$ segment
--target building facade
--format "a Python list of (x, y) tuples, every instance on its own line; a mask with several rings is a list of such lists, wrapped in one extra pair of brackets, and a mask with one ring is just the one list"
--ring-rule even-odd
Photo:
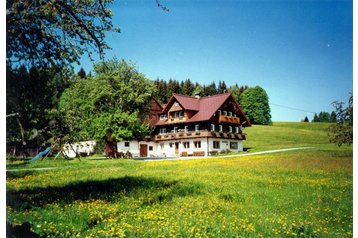
[(205, 97), (192, 97), (178, 94), (174, 94), (171, 98), (168, 103), (163, 106), (156, 101), (152, 101), (152, 108), (155, 108), (150, 115), (150, 120), (153, 127), (153, 132), (150, 138), (146, 141), (122, 141), (118, 143), (118, 147), (119, 151), (130, 151), (134, 156), (145, 157), (167, 157), (190, 156), (203, 156), (214, 155), (224, 151), (229, 151), (238, 152), (243, 150), (243, 145), (242, 141), (246, 139), (243, 128), (251, 125), (248, 119), (245, 115), (236, 101), (230, 93), (226, 93), (217, 95)]

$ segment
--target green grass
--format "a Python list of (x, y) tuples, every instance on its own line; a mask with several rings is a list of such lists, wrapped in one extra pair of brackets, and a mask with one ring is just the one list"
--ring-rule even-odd
[(15, 172), (7, 172), (7, 220), (12, 223), (19, 224), (28, 220), (32, 225), (32, 230), (45, 237), (352, 237), (352, 189), (352, 147), (345, 146), (341, 147), (329, 144), (326, 131), (328, 124), (306, 123), (274, 123), (273, 126), (255, 126), (246, 129), (248, 139), (245, 144), (249, 151), (306, 146), (313, 146), (311, 149), (245, 157), (216, 158), (182, 161), (164, 161), (148, 162), (128, 160), (76, 160), (40, 161), (29, 164), (18, 164), (8, 163), (6, 167), (22, 169), (46, 167), (53, 167), (53, 170), (23, 170)]

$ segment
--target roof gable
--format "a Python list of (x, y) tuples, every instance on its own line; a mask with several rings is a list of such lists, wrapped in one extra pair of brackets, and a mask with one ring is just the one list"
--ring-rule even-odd
[[(175, 102), (178, 102), (184, 110), (189, 110), (197, 112), (188, 120), (185, 122), (194, 122), (205, 121), (210, 120), (213, 115), (219, 110), (221, 106), (229, 100), (234, 104), (235, 109), (243, 120), (245, 126), (249, 126), (251, 125), (249, 121), (234, 98), (229, 92), (221, 94), (199, 98), (182, 95), (178, 94), (174, 94), (166, 105), (162, 112), (163, 113), (167, 113), (172, 107)], [(166, 124), (166, 121), (158, 121), (156, 125), (161, 125)]]
[(182, 109), (186, 110), (199, 111), (199, 99), (197, 98), (184, 95), (177, 94), (173, 94), (168, 103), (166, 104), (164, 110), (163, 108), (163, 113), (165, 113), (169, 111), (172, 107), (175, 102), (179, 102), (178, 103)]

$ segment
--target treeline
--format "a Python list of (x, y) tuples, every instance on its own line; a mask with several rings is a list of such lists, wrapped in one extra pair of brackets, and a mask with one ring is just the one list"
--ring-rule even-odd
[(171, 97), (173, 93), (186, 95), (191, 96), (199, 95), (201, 97), (214, 95), (229, 92), (233, 94), (236, 100), (240, 101), (240, 96), (245, 90), (249, 88), (247, 85), (241, 86), (237, 84), (228, 87), (224, 81), (219, 81), (218, 86), (214, 81), (209, 84), (200, 84), (197, 82), (192, 82), (191, 79), (188, 79), (181, 81), (175, 79), (171, 79), (167, 80), (157, 78), (154, 82), (157, 88), (158, 92), (156, 98), (159, 102), (164, 103), (168, 102)]
[(320, 112), (317, 116), (317, 113), (316, 112), (313, 118), (312, 122), (337, 122), (337, 115), (335, 111), (330, 112), (332, 113), (321, 111), (323, 112)]

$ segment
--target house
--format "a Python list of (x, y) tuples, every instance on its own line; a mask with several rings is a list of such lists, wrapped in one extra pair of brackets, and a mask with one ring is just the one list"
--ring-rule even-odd
[(163, 106), (156, 101), (152, 102), (151, 106), (155, 108), (150, 115), (150, 121), (153, 128), (153, 132), (150, 138), (145, 141), (122, 141), (117, 144), (120, 151), (130, 151), (135, 156), (145, 157), (160, 156), (174, 157), (181, 156), (205, 156), (217, 154), (223, 151), (243, 151), (243, 146), (242, 141), (246, 139), (242, 129), (251, 125), (248, 119), (245, 115), (236, 101), (230, 93), (225, 93), (206, 97), (192, 97), (178, 94), (174, 94), (170, 99), (168, 103)]

